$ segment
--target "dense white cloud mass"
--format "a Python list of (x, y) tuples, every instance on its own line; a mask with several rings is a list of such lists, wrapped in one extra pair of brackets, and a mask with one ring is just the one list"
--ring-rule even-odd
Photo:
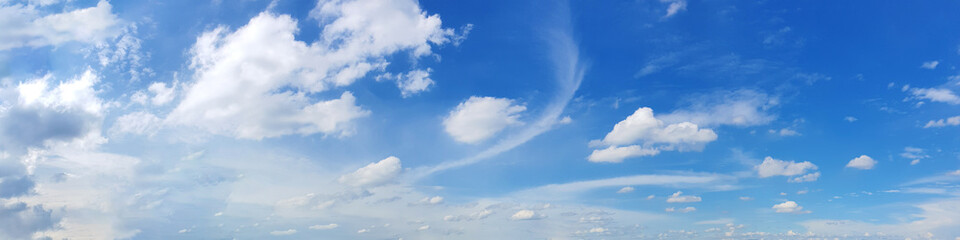
[(803, 175), (803, 176), (788, 180), (791, 182), (801, 182), (814, 181), (820, 176), (819, 172), (807, 174), (807, 172), (816, 170), (818, 169), (816, 165), (808, 161), (800, 162), (780, 160), (767, 156), (761, 164), (754, 167), (757, 171), (759, 177), (764, 178), (775, 176), (790, 176)]
[(401, 164), (398, 158), (391, 156), (378, 162), (369, 164), (359, 169), (352, 173), (343, 176), (339, 178), (339, 182), (349, 185), (364, 187), (373, 187), (381, 185), (393, 180), (401, 171)]
[(35, 5), (11, 4), (0, 1), (0, 30), (0, 51), (21, 47), (40, 47), (52, 45), (58, 45), (69, 42), (96, 43), (102, 41), (119, 33), (118, 24), (119, 20), (111, 11), (112, 7), (109, 2), (102, 0), (94, 7), (84, 8), (62, 13), (44, 15)]
[(777, 213), (793, 213), (797, 214), (802, 213), (810, 213), (810, 211), (804, 211), (802, 206), (799, 206), (796, 202), (792, 201), (788, 201), (781, 203), (777, 204), (772, 207)]
[[(321, 2), (310, 14), (321, 21), (323, 31), (318, 42), (308, 43), (294, 39), (298, 30), (297, 21), (286, 15), (276, 15), (264, 12), (250, 20), (248, 24), (233, 32), (223, 27), (208, 31), (198, 38), (192, 50), (191, 68), (195, 71), (195, 82), (186, 84), (183, 100), (166, 119), (173, 123), (198, 127), (217, 134), (253, 139), (291, 134), (307, 134), (322, 133), (328, 135), (348, 136), (354, 132), (352, 123), (355, 119), (369, 115), (369, 111), (361, 109), (350, 92), (343, 93), (339, 100), (316, 101), (307, 95), (349, 85), (373, 71), (382, 71), (389, 63), (384, 58), (400, 52), (409, 51), (414, 59), (431, 54), (431, 45), (444, 44), (457, 37), (452, 29), (443, 29), (438, 15), (426, 15), (414, 1), (404, 0), (382, 1), (359, 0)], [(399, 82), (404, 97), (422, 91), (434, 82), (429, 78), (429, 71), (415, 70), (404, 75)], [(161, 104), (171, 97), (160, 98), (166, 91), (158, 91), (153, 103)]]
[(681, 195), (683, 191), (678, 191), (671, 195), (666, 201), (666, 202), (671, 203), (681, 203), (698, 202), (702, 201), (701, 197), (697, 196), (692, 196), (686, 195), (688, 196)]
[(47, 75), (41, 78), (21, 83), (16, 86), (7, 85), (0, 87), (0, 96), (3, 100), (0, 105), (0, 138), (5, 144), (7, 148), (41, 146), (50, 141), (68, 141), (78, 138), (85, 137), (88, 141), (80, 144), (92, 146), (105, 141), (100, 135), (99, 131), (105, 106), (93, 86), (101, 80), (94, 72), (88, 70), (81, 75), (55, 85), (51, 82), (53, 75)]
[(445, 131), (457, 141), (467, 143), (478, 143), (491, 137), (509, 126), (523, 124), (519, 119), (520, 113), (526, 110), (526, 107), (522, 105), (516, 105), (513, 100), (504, 98), (484, 97), (479, 97), (473, 96), (461, 103), (453, 110), (449, 114), (443, 121)]
[(862, 155), (860, 156), (855, 158), (849, 161), (847, 165), (845, 166), (848, 168), (854, 168), (866, 170), (872, 169), (876, 164), (878, 162), (866, 155)]
[(701, 129), (695, 124), (689, 122), (685, 122), (670, 124), (664, 124), (664, 122), (654, 117), (653, 110), (647, 107), (643, 107), (638, 109), (624, 120), (616, 124), (611, 132), (610, 132), (603, 138), (602, 143), (609, 145), (618, 145), (629, 144), (640, 142), (646, 145), (660, 144), (661, 143), (679, 146), (688, 145), (698, 145), (716, 140), (717, 136), (711, 129)]
[(956, 126), (960, 125), (960, 116), (953, 116), (955, 117), (950, 117), (945, 119), (933, 120), (929, 121), (923, 128), (939, 127), (952, 126)]

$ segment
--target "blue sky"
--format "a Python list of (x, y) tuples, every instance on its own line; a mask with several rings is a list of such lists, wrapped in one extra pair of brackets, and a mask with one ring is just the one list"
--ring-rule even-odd
[(821, 239), (960, 239), (960, 43), (955, 1), (900, 2), (730, 1), (663, 0), (526, 2), (516, 1), (359, 0), (181, 1), (0, 0), (0, 224), (1, 239)]

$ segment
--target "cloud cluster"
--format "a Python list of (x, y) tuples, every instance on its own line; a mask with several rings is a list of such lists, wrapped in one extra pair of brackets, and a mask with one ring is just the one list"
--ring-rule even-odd
[(868, 170), (873, 168), (877, 163), (877, 161), (866, 155), (862, 155), (860, 156), (855, 158), (849, 161), (847, 165), (845, 166), (848, 168), (854, 168), (864, 170)]
[[(645, 107), (641, 107), (625, 119), (616, 124), (612, 130), (601, 140), (592, 142), (596, 145), (608, 145), (608, 148), (595, 150), (587, 159), (592, 162), (610, 162), (614, 163), (621, 162), (625, 158), (641, 156), (650, 156), (658, 154), (662, 150), (700, 150), (704, 144), (717, 140), (717, 135), (710, 129), (701, 129), (697, 124), (686, 122), (667, 124), (655, 117), (652, 109)], [(625, 147), (619, 147), (619, 145), (630, 145)]]

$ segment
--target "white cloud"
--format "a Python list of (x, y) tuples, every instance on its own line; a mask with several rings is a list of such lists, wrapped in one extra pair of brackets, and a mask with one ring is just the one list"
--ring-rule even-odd
[[(764, 160), (760, 165), (755, 166), (759, 177), (764, 178), (775, 176), (793, 176), (806, 174), (809, 171), (813, 171), (818, 169), (816, 165), (808, 161), (800, 162), (779, 160), (768, 156)], [(801, 177), (794, 182), (805, 180), (815, 180), (819, 177), (819, 173), (814, 173), (814, 175), (809, 174)]]
[(696, 211), (696, 208), (692, 207), (687, 207), (678, 209), (673, 207), (670, 207), (665, 209), (665, 212), (673, 212), (686, 213)]
[(286, 230), (281, 230), (271, 231), (270, 234), (276, 236), (282, 236), (291, 235), (297, 233), (297, 230), (293, 229), (290, 229)]
[(686, 0), (660, 0), (661, 3), (669, 3), (666, 13), (662, 18), (668, 18), (672, 16), (673, 16), (681, 11), (685, 11), (686, 9), (687, 4)]
[[(293, 134), (316, 134), (347, 136), (353, 134), (352, 121), (370, 114), (354, 104), (355, 100), (351, 93), (345, 92), (340, 99), (317, 101), (310, 95), (337, 87), (346, 86), (374, 71), (383, 71), (388, 63), (385, 58), (401, 52), (409, 52), (414, 59), (432, 54), (431, 46), (449, 43), (455, 36), (453, 29), (443, 29), (438, 15), (427, 15), (414, 0), (377, 1), (369, 0), (320, 2), (310, 15), (320, 20), (322, 32), (317, 42), (308, 43), (296, 40), (297, 22), (288, 15), (275, 15), (265, 11), (251, 19), (248, 24), (232, 32), (222, 27), (203, 33), (191, 50), (191, 68), (195, 71), (194, 82), (185, 84), (183, 99), (168, 117), (169, 122), (190, 126), (195, 126), (213, 133), (251, 139), (258, 139)], [(425, 89), (428, 77), (415, 71), (404, 85), (408, 93)]]
[(742, 196), (738, 198), (743, 201), (749, 201), (754, 199), (752, 197)]
[(616, 193), (629, 193), (634, 191), (636, 190), (632, 187), (626, 186), (628, 187), (624, 187), (617, 191)]
[(620, 163), (626, 158), (646, 156), (653, 156), (660, 153), (659, 149), (646, 148), (636, 145), (632, 145), (624, 147), (612, 146), (605, 149), (596, 149), (586, 158), (591, 162), (597, 162)]
[(934, 69), (939, 65), (939, 61), (935, 61), (937, 60), (933, 61), (930, 61), (922, 63), (921, 68), (928, 69)]
[(796, 202), (792, 201), (787, 201), (782, 203), (774, 205), (772, 208), (778, 213), (793, 213), (797, 214), (806, 213), (810, 213), (810, 211), (804, 211), (802, 206), (799, 206)]
[(433, 197), (426, 197), (420, 200), (419, 202), (422, 204), (434, 205), (438, 204), (443, 203), (444, 199), (444, 198), (439, 196), (435, 196)]
[(755, 126), (768, 124), (778, 117), (768, 112), (772, 108), (779, 105), (779, 99), (764, 93), (752, 90), (738, 90), (736, 91), (722, 91), (695, 97), (686, 100), (689, 106), (658, 117), (667, 123), (690, 122), (703, 126), (731, 125), (736, 126)]
[(682, 196), (682, 191), (678, 191), (671, 195), (666, 201), (666, 202), (671, 203), (683, 203), (696, 202), (700, 202), (702, 201), (701, 197), (697, 196)]
[(484, 97), (479, 97), (473, 96), (461, 103), (453, 110), (449, 114), (443, 121), (445, 131), (457, 141), (467, 143), (478, 143), (493, 136), (508, 126), (523, 124), (518, 119), (520, 113), (526, 110), (526, 107), (521, 105), (515, 105), (513, 100), (504, 98)]
[(909, 89), (911, 93), (914, 97), (922, 99), (926, 99), (935, 102), (941, 102), (949, 104), (954, 105), (960, 104), (960, 96), (957, 96), (951, 89), (943, 88), (910, 88), (906, 86), (903, 88)]
[(401, 171), (401, 164), (398, 158), (391, 156), (378, 162), (369, 164), (359, 169), (352, 173), (344, 175), (339, 178), (339, 182), (349, 185), (363, 187), (375, 187), (392, 181)]
[(325, 230), (334, 229), (340, 226), (339, 225), (334, 223), (333, 223), (329, 224), (323, 225), (313, 225), (308, 227), (309, 229), (314, 230)]
[(513, 220), (534, 220), (544, 218), (545, 216), (538, 214), (531, 210), (527, 210), (526, 209), (518, 211), (510, 217)]
[(856, 117), (850, 116), (848, 116), (844, 118), (844, 120), (850, 122), (854, 122), (858, 120)]
[(777, 134), (781, 136), (797, 136), (801, 135), (800, 133), (794, 130), (787, 128), (783, 128), (778, 131), (772, 129), (768, 131), (773, 134)]
[(158, 132), (162, 126), (162, 120), (150, 113), (144, 112), (132, 112), (119, 117), (117, 119), (109, 131), (111, 136), (116, 136), (124, 134), (131, 134), (152, 136)]
[(822, 173), (818, 172), (812, 172), (814, 173), (805, 174), (805, 175), (789, 179), (788, 182), (794, 183), (811, 182), (818, 180)]
[(0, 29), (4, 29), (0, 34), (0, 51), (21, 47), (32, 47), (55, 46), (69, 42), (97, 43), (115, 35), (119, 32), (117, 17), (111, 13), (112, 7), (108, 1), (101, 1), (94, 7), (84, 8), (56, 14), (42, 15), (40, 9), (32, 5), (24, 5), (18, 4), (10, 5), (0, 2)]
[(848, 162), (849, 163), (845, 166), (848, 168), (854, 168), (866, 170), (871, 169), (874, 167), (877, 162), (877, 161), (866, 155), (862, 155), (856, 158), (855, 158)]
[(158, 106), (161, 106), (172, 101), (175, 96), (175, 91), (176, 83), (171, 84), (171, 86), (167, 88), (167, 84), (162, 82), (155, 82), (148, 87), (148, 91), (155, 95), (151, 99), (151, 103)]
[(603, 138), (602, 143), (609, 145), (617, 145), (630, 144), (639, 142), (646, 146), (657, 144), (666, 144), (670, 146), (692, 146), (701, 145), (716, 140), (717, 136), (711, 129), (701, 129), (694, 123), (686, 122), (667, 124), (655, 117), (652, 109), (644, 107), (638, 109), (624, 120), (616, 124), (612, 130)]
[(939, 127), (952, 126), (956, 126), (960, 125), (960, 116), (953, 116), (955, 117), (950, 117), (945, 119), (933, 120), (929, 121), (923, 128)]
[(398, 79), (397, 85), (401, 90), (402, 96), (406, 97), (411, 96), (416, 94), (427, 90), (434, 82), (430, 77), (430, 73), (431, 69), (427, 68), (429, 69), (423, 70), (413, 70), (404, 75), (401, 79)]

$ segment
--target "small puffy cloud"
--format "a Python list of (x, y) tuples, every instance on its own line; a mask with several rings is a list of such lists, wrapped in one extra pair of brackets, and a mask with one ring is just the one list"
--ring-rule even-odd
[(848, 116), (844, 118), (844, 120), (850, 122), (854, 122), (858, 120), (856, 117), (850, 116)]
[(166, 83), (160, 82), (155, 82), (148, 87), (148, 91), (154, 95), (151, 99), (151, 103), (158, 106), (161, 106), (172, 101), (175, 96), (175, 91), (176, 83), (172, 84), (168, 88)]
[(431, 69), (427, 68), (429, 69), (423, 70), (413, 70), (404, 75), (401, 79), (398, 79), (397, 84), (401, 91), (402, 97), (408, 97), (427, 90), (434, 82), (430, 77), (430, 73)]
[(118, 34), (119, 30), (118, 24), (120, 20), (112, 12), (112, 6), (108, 1), (100, 0), (95, 7), (83, 8), (61, 13), (45, 15), (41, 13), (40, 9), (32, 5), (15, 4), (11, 5), (4, 4), (0, 0), (0, 29), (4, 29), (0, 34), (0, 51), (22, 47), (32, 47), (55, 46), (70, 42), (78, 42), (90, 44), (98, 43)]
[[(764, 178), (775, 176), (790, 176), (803, 175), (810, 171), (813, 171), (818, 169), (816, 165), (808, 161), (800, 162), (779, 160), (768, 156), (764, 160), (760, 165), (755, 166), (759, 177)], [(812, 175), (806, 175), (796, 180), (805, 180), (810, 179), (815, 180), (819, 177), (819, 173)]]
[(862, 155), (849, 161), (847, 165), (845, 166), (848, 168), (853, 168), (865, 170), (868, 170), (873, 168), (877, 162), (877, 161), (866, 155)]
[(396, 157), (391, 156), (378, 162), (369, 164), (359, 169), (352, 173), (344, 175), (339, 178), (339, 182), (344, 184), (361, 187), (376, 187), (387, 183), (393, 180), (401, 171), (401, 161)]
[(271, 231), (270, 234), (276, 236), (282, 236), (291, 235), (297, 233), (297, 230), (293, 229), (290, 229), (286, 230), (281, 230)]
[(772, 208), (773, 209), (778, 213), (793, 213), (795, 214), (810, 213), (810, 211), (804, 211), (802, 206), (799, 206), (796, 202), (792, 201), (787, 201), (782, 203), (774, 205)]
[(517, 212), (511, 216), (512, 221), (513, 220), (534, 220), (544, 218), (545, 216), (538, 214), (532, 210), (528, 210), (524, 209)]
[(596, 162), (619, 163), (628, 158), (646, 156), (653, 156), (660, 153), (659, 149), (645, 148), (637, 145), (625, 146), (627, 147), (610, 146), (604, 149), (596, 149), (586, 158), (591, 162)]
[(416, 230), (421, 231), (425, 231), (430, 229), (430, 226), (428, 225), (424, 225), (420, 227)]
[(443, 123), (446, 132), (458, 142), (471, 143), (478, 143), (493, 136), (508, 126), (522, 124), (519, 120), (519, 113), (525, 111), (527, 107), (520, 105), (516, 105), (513, 100), (505, 98), (483, 97), (472, 96), (467, 100), (461, 103), (444, 119)]
[(323, 225), (313, 225), (308, 227), (309, 229), (314, 230), (325, 230), (334, 229), (340, 226), (339, 225), (334, 223), (333, 223), (329, 224)]
[(697, 196), (688, 196), (690, 195), (685, 196), (681, 195), (683, 191), (678, 191), (671, 195), (666, 201), (666, 202), (671, 203), (683, 203), (696, 202), (700, 202), (702, 201), (701, 197)]
[(661, 18), (668, 18), (672, 16), (673, 16), (681, 11), (685, 11), (686, 9), (687, 4), (686, 0), (660, 0), (661, 3), (669, 3), (668, 7), (667, 5), (666, 14)]
[(628, 187), (624, 187), (617, 191), (616, 193), (629, 193), (634, 191), (636, 190), (632, 187), (626, 186)]
[(742, 196), (738, 198), (743, 201), (749, 201), (754, 199), (751, 197), (746, 196)]
[(904, 152), (903, 152), (899, 155), (904, 158), (917, 160), (931, 157), (925, 153), (924, 149), (920, 148), (913, 147), (909, 147), (909, 146), (904, 148)]
[(933, 120), (929, 121), (924, 127), (925, 128), (940, 127), (952, 126), (956, 126), (960, 125), (960, 116), (953, 116), (955, 117), (950, 117), (945, 119)]
[(666, 212), (673, 212), (686, 213), (696, 211), (696, 208), (692, 207), (678, 208), (670, 207), (665, 209)]
[(783, 128), (779, 130), (772, 130), (774, 129), (769, 130), (769, 133), (774, 134), (776, 134), (780, 136), (797, 136), (801, 135), (800, 133), (794, 130), (787, 128)]
[(711, 129), (701, 129), (696, 124), (688, 122), (684, 122), (672, 124), (666, 124), (655, 117), (652, 109), (647, 107), (641, 107), (624, 120), (616, 124), (613, 129), (603, 138), (602, 143), (610, 145), (619, 145), (630, 144), (640, 142), (644, 145), (661, 144), (684, 145), (697, 145), (707, 143), (716, 140), (717, 136)]
[(923, 64), (919, 67), (926, 69), (934, 69), (939, 65), (939, 61), (935, 61), (930, 61), (922, 63)]

